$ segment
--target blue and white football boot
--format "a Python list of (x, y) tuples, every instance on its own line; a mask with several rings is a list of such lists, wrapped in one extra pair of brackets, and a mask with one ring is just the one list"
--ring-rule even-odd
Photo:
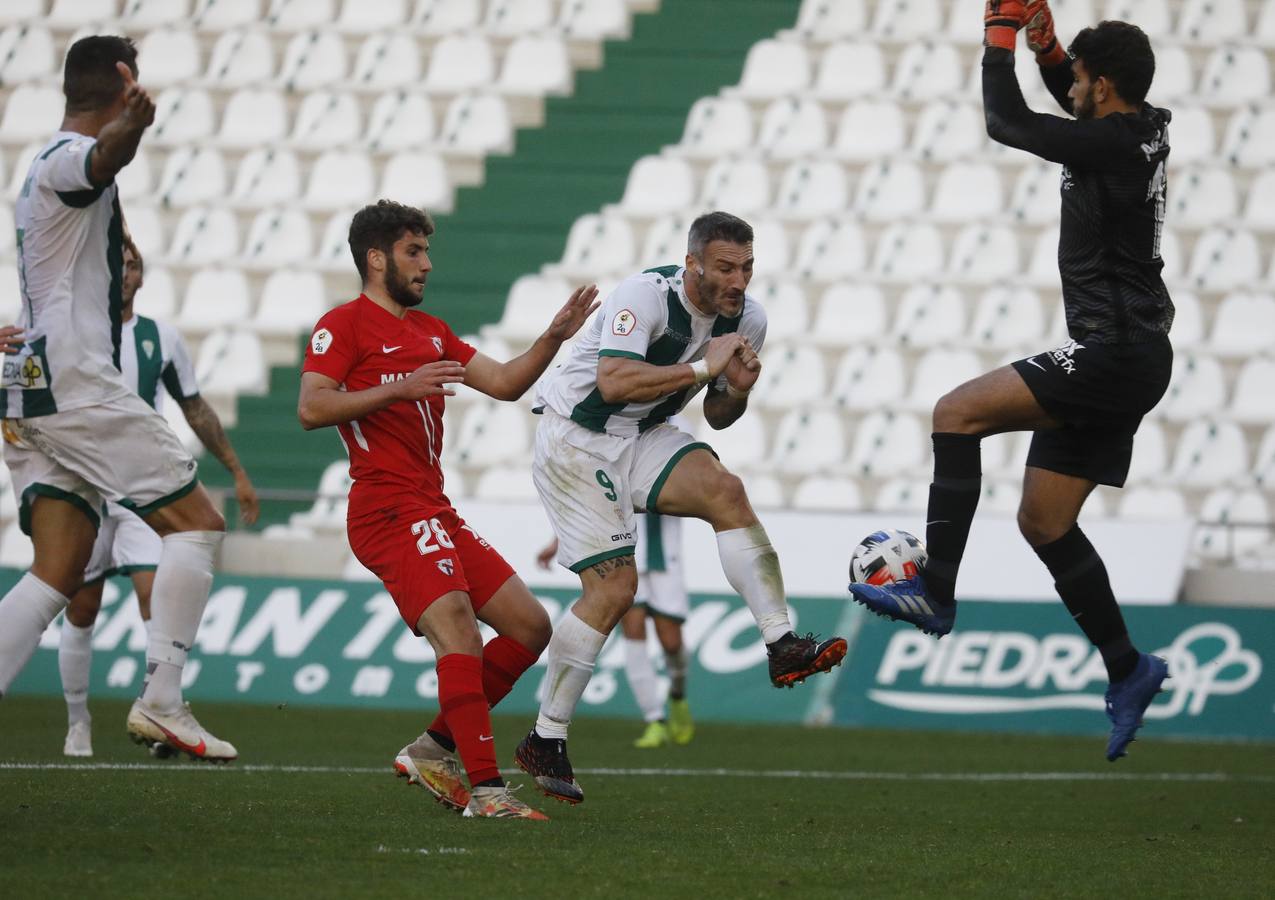
[(1138, 662), (1133, 672), (1125, 678), (1109, 686), (1105, 694), (1105, 709), (1112, 726), (1106, 753), (1107, 760), (1113, 762), (1126, 755), (1128, 745), (1135, 740), (1136, 732), (1142, 724), (1143, 716), (1169, 674), (1166, 661), (1159, 657), (1140, 653)]
[(852, 598), (876, 614), (890, 619), (909, 622), (925, 633), (941, 638), (952, 630), (956, 613), (956, 603), (944, 606), (932, 601), (928, 595), (922, 574), (918, 574), (913, 577), (878, 586), (862, 583), (850, 583), (849, 588)]

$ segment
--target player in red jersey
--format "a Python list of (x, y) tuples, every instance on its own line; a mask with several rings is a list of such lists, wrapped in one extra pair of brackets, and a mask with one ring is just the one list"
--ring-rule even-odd
[[(304, 429), (336, 425), (350, 457), (351, 487), (347, 523), (349, 541), (356, 557), (382, 580), (410, 628), (430, 641), (435, 651), (441, 711), (427, 731), (400, 752), (394, 764), (398, 773), (428, 788), (442, 804), (470, 816), (547, 818), (510, 795), (498, 771), (489, 711), (538, 658), (552, 636), (545, 611), (502, 556), (461, 519), (445, 495), (440, 465), (445, 397), (455, 395), (449, 384), (462, 383), (498, 400), (517, 400), (549, 366), (562, 342), (573, 336), (597, 307), (595, 285), (577, 289), (530, 350), (506, 363), (498, 363), (458, 338), (444, 321), (418, 310), (431, 264), (427, 253), (434, 224), (426, 212), (384, 199), (357, 212), (350, 226), (349, 243), (364, 287), (360, 298), (330, 310), (316, 325), (303, 365), (298, 414)], [(482, 646), (477, 619), (492, 627), (498, 636)], [(469, 791), (460, 776), (457, 754), (469, 777)]]

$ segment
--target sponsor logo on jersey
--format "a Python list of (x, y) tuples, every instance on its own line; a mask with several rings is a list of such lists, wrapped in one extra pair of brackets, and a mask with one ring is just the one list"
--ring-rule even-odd
[(389, 354), (394, 352), (401, 348), (402, 345), (388, 346), (383, 344), (382, 349), (383, 354)]
[(382, 373), (380, 376), (380, 384), (387, 384), (406, 379), (410, 373)]
[(620, 542), (622, 541), (633, 540), (633, 533), (621, 533), (619, 534), (613, 534), (611, 537), (612, 542)]
[(441, 338), (437, 336), (432, 336), (431, 340), (434, 346), (438, 353), (443, 354), (443, 342)]
[(666, 327), (663, 333), (663, 337), (666, 337), (684, 345), (689, 345), (691, 338), (689, 335), (684, 335), (670, 327)]
[(149, 358), (154, 355), (155, 345), (153, 341), (149, 339), (142, 340), (142, 348), (146, 357)]
[(454, 574), (454, 563), (452, 559), (448, 558), (438, 560), (437, 565), (438, 569), (444, 574), (450, 577)]
[(17, 387), (23, 389), (43, 389), (48, 387), (48, 380), (45, 372), (38, 359), (32, 356), (6, 358), (3, 365), (3, 384), (7, 387)]
[(326, 353), (333, 343), (333, 336), (329, 330), (322, 328), (315, 332), (312, 338), (311, 345), (313, 352), (317, 355), (322, 355)]
[(1074, 183), (1073, 176), (1069, 168), (1064, 166), (1061, 172), (1061, 176), (1060, 187), (1061, 191), (1070, 191)]
[(636, 326), (637, 322), (635, 317), (631, 310), (626, 308), (618, 311), (613, 319), (612, 326), (613, 335), (621, 336), (625, 336), (631, 333)]

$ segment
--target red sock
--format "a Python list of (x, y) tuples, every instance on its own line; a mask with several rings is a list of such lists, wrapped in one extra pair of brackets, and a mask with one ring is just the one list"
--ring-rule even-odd
[(439, 660), (436, 668), (439, 684), (440, 705), (472, 785), (500, 777), (497, 762), (488, 702), (482, 691), (483, 661), (477, 657), (453, 653)]
[[(483, 691), (489, 706), (493, 707), (509, 693), (520, 676), (536, 662), (537, 656), (513, 639), (498, 635), (486, 644), (483, 651), (483, 668), (482, 677)], [(452, 733), (446, 723), (444, 715), (441, 711), (427, 730), (448, 739), (452, 739)]]

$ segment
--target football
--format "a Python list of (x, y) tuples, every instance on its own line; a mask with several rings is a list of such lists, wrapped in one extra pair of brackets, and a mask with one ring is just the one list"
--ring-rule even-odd
[(863, 539), (855, 548), (851, 558), (849, 574), (852, 582), (879, 586), (915, 576), (926, 561), (927, 556), (925, 548), (921, 541), (910, 533), (900, 530), (883, 530), (874, 532)]

